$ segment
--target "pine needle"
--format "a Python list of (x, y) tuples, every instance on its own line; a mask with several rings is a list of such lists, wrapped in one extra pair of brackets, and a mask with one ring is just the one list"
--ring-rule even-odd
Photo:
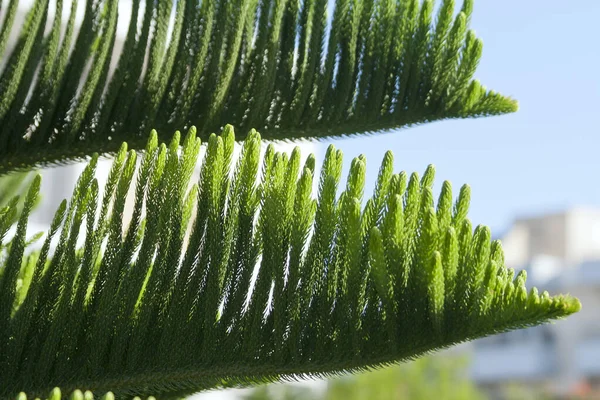
[[(134, 0), (126, 37), (116, 38), (118, 0), (87, 0), (84, 5), (73, 0), (68, 21), (61, 35), (62, 1), (35, 0), (24, 24), (14, 25), (14, 14), (20, 0), (11, 0), (0, 30), (0, 59), (5, 65), (0, 74), (0, 174), (39, 165), (64, 163), (96, 153), (116, 153), (124, 140), (134, 150), (144, 149), (146, 132), (153, 128), (166, 133), (198, 126), (198, 136), (204, 140), (228, 122), (244, 133), (256, 127), (267, 140), (318, 138), (380, 132), (438, 120), (503, 114), (517, 110), (517, 101), (486, 89), (473, 77), (482, 53), (482, 42), (469, 28), (473, 1), (467, 0), (455, 16), (455, 1), (443, 0), (434, 16), (434, 0), (338, 0), (329, 19), (327, 0), (207, 0), (203, 1), (163, 0), (146, 3), (144, 13), (139, 13), (140, 0)], [(75, 13), (83, 6), (85, 14), (82, 28), (75, 34)], [(16, 46), (4, 46), (11, 31), (19, 32)], [(48, 19), (50, 6), (55, 8), (54, 21)], [(112, 51), (123, 40), (121, 54)]]
[[(0, 265), (0, 397), (46, 397), (58, 400), (62, 393), (73, 399), (90, 398), (77, 388), (120, 398), (139, 396), (173, 397), (219, 387), (241, 387), (266, 382), (330, 376), (405, 361), (461, 342), (501, 332), (536, 325), (577, 312), (581, 308), (577, 298), (525, 289), (526, 275), (506, 268), (500, 243), (492, 240), (488, 227), (473, 228), (467, 217), (470, 190), (465, 185), (453, 205), (452, 185), (445, 181), (436, 207), (432, 192), (435, 170), (431, 165), (422, 176), (393, 173), (393, 155), (385, 154), (374, 193), (363, 203), (365, 159), (353, 159), (346, 185), (340, 188), (342, 153), (330, 146), (324, 161), (317, 193), (312, 197), (315, 163), (311, 156), (302, 164), (298, 149), (289, 156), (269, 148), (261, 162), (259, 133), (249, 132), (238, 160), (232, 158), (234, 135), (229, 125), (221, 136), (210, 135), (197, 186), (189, 184), (201, 145), (192, 127), (179, 149), (180, 136), (177, 132), (168, 146), (159, 143), (154, 131), (136, 171), (136, 154), (123, 145), (115, 160), (102, 198), (94, 175), (96, 155), (82, 174), (70, 199), (59, 208), (40, 252), (25, 254), (27, 216), (39, 192), (39, 178), (35, 179), (27, 194), (8, 256)], [(124, 204), (131, 185), (135, 185), (131, 223), (124, 227)], [(0, 229), (14, 223), (6, 217), (16, 205), (12, 203), (0, 212)], [(78, 249), (78, 235), (85, 235), (84, 246)]]

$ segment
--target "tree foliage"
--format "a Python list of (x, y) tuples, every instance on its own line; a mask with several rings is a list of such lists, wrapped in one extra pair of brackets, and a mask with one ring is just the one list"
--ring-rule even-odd
[[(276, 153), (271, 145), (261, 157), (259, 129), (268, 140), (316, 138), (376, 132), (437, 120), (502, 114), (516, 110), (516, 101), (485, 89), (474, 77), (483, 46), (469, 26), (474, 0), (465, 0), (458, 10), (454, 0), (440, 0), (434, 19), (435, 0), (336, 0), (328, 20), (328, 0), (132, 0), (132, 13), (123, 43), (116, 38), (119, 0), (71, 0), (67, 24), (62, 26), (64, 1), (34, 0), (23, 24), (14, 24), (20, 0), (8, 0), (0, 28), (0, 174), (92, 156), (69, 199), (61, 204), (40, 249), (31, 251), (27, 237), (28, 218), (39, 196), (40, 177), (34, 178), (22, 202), (0, 187), (0, 398), (35, 397), (90, 399), (93, 391), (106, 399), (145, 396), (174, 398), (205, 389), (341, 374), (408, 360), (452, 344), (569, 315), (581, 307), (576, 298), (525, 289), (526, 274), (505, 268), (502, 248), (484, 225), (473, 229), (467, 217), (470, 189), (464, 185), (454, 202), (451, 184), (444, 182), (436, 205), (433, 195), (434, 167), (429, 167), (422, 176), (393, 173), (391, 152), (385, 155), (372, 197), (364, 199), (365, 158), (353, 159), (345, 187), (340, 187), (343, 154), (329, 146), (319, 178), (312, 155), (302, 164), (298, 149), (290, 154)], [(103, 189), (94, 177), (98, 154), (114, 153), (114, 163)], [(231, 122), (245, 140), (240, 158), (234, 161), (235, 139), (231, 124), (218, 136), (211, 133)], [(200, 150), (200, 139), (208, 142), (198, 182), (189, 185)], [(141, 156), (149, 129), (162, 131), (163, 145), (154, 130)], [(75, 26), (79, 7), (85, 8), (82, 25)], [(177, 129), (189, 130), (181, 148)], [(131, 190), (132, 213), (125, 212)], [(313, 197), (313, 180), (319, 185)]]
[[(227, 123), (235, 126), (243, 137), (252, 128), (259, 129), (265, 139), (319, 138), (381, 131), (442, 119), (502, 114), (516, 110), (516, 102), (482, 86), (473, 76), (482, 53), (482, 42), (469, 27), (474, 0), (465, 0), (459, 9), (453, 0), (441, 0), (434, 19), (434, 0), (337, 0), (328, 24), (328, 0), (184, 0), (132, 1), (132, 13), (125, 39), (116, 37), (119, 0), (72, 0), (66, 27), (62, 27), (64, 0), (34, 0), (24, 25), (12, 26), (20, 0), (10, 0), (0, 31), (0, 60), (5, 64), (0, 74), (0, 174), (41, 164), (59, 163), (97, 153), (116, 152), (124, 140), (134, 149), (142, 149), (150, 128), (167, 134), (195, 125), (203, 141)], [(81, 7), (86, 11), (79, 31), (75, 25), (75, 15)], [(6, 46), (11, 31), (19, 31), (15, 46)]]
[[(422, 175), (392, 172), (393, 154), (387, 153), (382, 163), (373, 195), (364, 202), (365, 158), (353, 159), (345, 188), (339, 188), (343, 154), (330, 145), (322, 166), (315, 198), (312, 194), (316, 160), (310, 155), (302, 165), (298, 149), (289, 154), (275, 152), (271, 145), (260, 161), (260, 136), (253, 130), (247, 135), (240, 158), (233, 161), (235, 138), (229, 125), (220, 136), (210, 135), (197, 184), (188, 185), (201, 146), (194, 129), (190, 129), (180, 150), (178, 132), (167, 147), (153, 133), (137, 166), (137, 153), (123, 145), (117, 154), (102, 195), (95, 177), (96, 155), (80, 177), (70, 200), (61, 203), (41, 250), (25, 255), (27, 218), (39, 191), (40, 179), (35, 178), (27, 194), (10, 248), (0, 268), (0, 397), (9, 398), (26, 389), (28, 396), (43, 397), (58, 385), (66, 395), (76, 389), (91, 390), (101, 394), (111, 390), (116, 397), (139, 396), (174, 397), (216, 387), (236, 387), (271, 381), (328, 376), (407, 360), (459, 342), (567, 316), (581, 308), (578, 300), (569, 296), (552, 296), (525, 288), (526, 275), (505, 268), (500, 242), (491, 240), (490, 230), (482, 225), (473, 230), (468, 218), (469, 186), (462, 187), (454, 204), (451, 183), (444, 183), (436, 205), (433, 196), (434, 169), (431, 165)], [(133, 215), (126, 224), (123, 210), (130, 187), (134, 187)], [(10, 227), (11, 206), (0, 212), (0, 238)], [(77, 245), (81, 230), (86, 230), (83, 248)], [(54, 236), (59, 236), (55, 250), (51, 251)]]

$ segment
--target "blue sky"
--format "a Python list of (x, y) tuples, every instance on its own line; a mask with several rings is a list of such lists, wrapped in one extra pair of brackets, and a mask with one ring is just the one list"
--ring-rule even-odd
[(600, 64), (599, 29), (600, 2), (596, 0), (582, 0), (577, 2), (518, 0), (491, 1), (481, 0), (476, 2), (471, 26), (484, 41), (484, 53), (476, 77), (486, 86), (519, 100), (520, 112), (506, 116), (473, 120), (445, 121), (368, 137), (359, 137), (331, 141), (344, 152), (346, 168), (355, 155), (363, 153), (368, 159), (369, 185), (371, 189), (384, 152), (389, 149), (394, 152), (397, 170), (422, 172), (430, 162), (436, 165), (438, 185), (448, 178), (457, 189), (464, 182), (472, 186), (471, 220), (476, 224), (485, 222), (497, 234), (508, 228), (515, 217), (559, 211), (572, 206), (600, 206)]

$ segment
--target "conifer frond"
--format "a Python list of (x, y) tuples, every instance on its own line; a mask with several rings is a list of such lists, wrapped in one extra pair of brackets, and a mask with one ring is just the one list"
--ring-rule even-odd
[[(299, 151), (277, 154), (271, 145), (260, 162), (260, 136), (254, 131), (249, 132), (232, 174), (234, 130), (228, 125), (221, 136), (210, 135), (198, 183), (188, 185), (201, 144), (192, 128), (179, 149), (179, 132), (167, 148), (153, 132), (137, 169), (137, 153), (120, 147), (102, 195), (94, 174), (96, 156), (82, 174), (69, 201), (61, 203), (41, 250), (24, 255), (26, 219), (39, 190), (40, 178), (35, 179), (26, 197), (14, 239), (0, 270), (0, 398), (10, 398), (25, 390), (29, 397), (46, 396), (57, 386), (67, 395), (76, 389), (105, 393), (111, 390), (116, 397), (141, 396), (170, 397), (216, 387), (245, 386), (263, 382), (325, 376), (376, 367), (413, 358), (467, 340), (564, 317), (579, 310), (579, 300), (526, 289), (524, 271), (516, 275), (504, 266), (502, 246), (484, 225), (473, 230), (467, 215), (470, 197), (469, 186), (463, 186), (454, 204), (451, 183), (444, 183), (436, 206), (433, 195), (434, 167), (429, 167), (422, 176), (393, 173), (393, 154), (386, 153), (374, 192), (364, 205), (365, 158), (353, 159), (345, 188), (339, 188), (343, 154), (330, 146), (324, 162), (315, 199), (312, 195), (315, 161), (311, 155), (302, 166)], [(131, 185), (135, 185), (134, 209), (128, 225), (124, 219), (125, 199)], [(0, 212), (0, 230), (6, 233), (9, 208)], [(78, 236), (85, 235), (83, 248), (77, 248)]]
[[(473, 76), (482, 52), (482, 43), (468, 27), (474, 0), (465, 0), (459, 11), (454, 0), (440, 0), (439, 10), (434, 19), (434, 0), (336, 0), (330, 26), (328, 22), (328, 0), (161, 0), (142, 3), (134, 0), (126, 38), (116, 38), (118, 0), (73, 0), (66, 27), (62, 27), (63, 1), (35, 0), (24, 25), (12, 26), (19, 0), (12, 0), (0, 30), (0, 60), (6, 64), (0, 74), (0, 173), (41, 164), (60, 163), (94, 153), (116, 152), (123, 140), (133, 149), (142, 149), (150, 127), (166, 133), (196, 125), (203, 141), (227, 122), (244, 132), (257, 127), (266, 140), (316, 138), (374, 132), (443, 119), (502, 114), (516, 110), (516, 102), (482, 86)], [(82, 6), (86, 11), (80, 31), (75, 28), (75, 14)], [(20, 32), (14, 49), (5, 45), (12, 29)], [(56, 12), (52, 20), (48, 8), (53, 6)]]

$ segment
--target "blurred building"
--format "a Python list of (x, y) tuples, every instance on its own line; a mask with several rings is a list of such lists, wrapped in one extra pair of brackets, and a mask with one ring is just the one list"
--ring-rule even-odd
[(528, 273), (528, 287), (536, 286), (552, 293), (569, 293), (579, 298), (583, 305), (581, 312), (564, 321), (486, 338), (472, 343), (467, 346), (473, 352), (472, 377), (480, 384), (492, 390), (505, 386), (510, 382), (525, 383), (538, 386), (558, 396), (582, 395), (586, 398), (600, 399), (600, 209), (575, 208), (559, 213), (530, 218), (517, 219), (510, 230), (501, 238), (505, 249), (507, 266), (516, 270), (526, 269)]

